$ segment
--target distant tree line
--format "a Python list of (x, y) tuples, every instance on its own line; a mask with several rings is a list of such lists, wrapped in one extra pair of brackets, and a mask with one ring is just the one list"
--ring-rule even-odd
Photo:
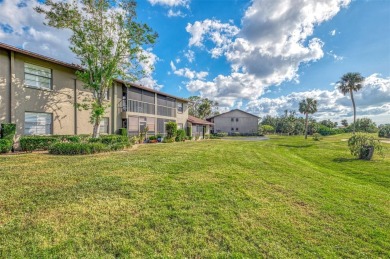
[[(318, 121), (312, 117), (308, 117), (307, 124), (307, 134), (310, 135), (318, 133), (324, 136), (344, 133), (356, 131), (357, 132), (361, 132), (374, 133), (379, 131), (384, 125), (377, 126), (370, 118), (363, 118), (357, 119), (355, 123), (348, 124), (344, 119), (341, 123), (342, 126), (338, 127), (338, 122), (327, 120)], [(295, 135), (303, 135), (305, 132), (305, 125), (306, 121), (305, 118), (299, 117), (295, 111), (288, 111), (286, 110), (282, 116), (274, 116), (268, 115), (263, 118), (262, 119), (259, 125), (259, 132), (263, 134), (272, 134)]]

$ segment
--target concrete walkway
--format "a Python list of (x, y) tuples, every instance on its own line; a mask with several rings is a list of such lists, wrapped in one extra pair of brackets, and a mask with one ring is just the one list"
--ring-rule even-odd
[(245, 136), (229, 137), (230, 136), (221, 138), (222, 140), (226, 140), (243, 141), (262, 141), (270, 139), (268, 137), (260, 136)]

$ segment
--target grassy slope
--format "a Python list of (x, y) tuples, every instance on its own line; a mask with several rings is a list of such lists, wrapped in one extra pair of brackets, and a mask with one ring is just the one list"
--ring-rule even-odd
[(133, 151), (82, 157), (61, 157), (38, 154), (30, 154), (14, 156), (0, 156), (0, 257), (13, 257), (86, 256), (90, 257), (107, 256), (207, 256), (242, 256), (299, 257), (303, 256), (346, 257), (390, 257), (390, 155), (367, 162), (353, 159), (346, 148), (346, 143), (340, 141), (341, 135), (318, 142), (292, 137), (276, 137), (264, 142), (217, 141), (192, 142), (143, 146)]

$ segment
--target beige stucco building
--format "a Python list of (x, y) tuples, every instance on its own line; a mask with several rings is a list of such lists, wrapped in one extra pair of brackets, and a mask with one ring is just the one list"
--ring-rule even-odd
[[(17, 137), (24, 135), (41, 135), (52, 134), (59, 135), (92, 134), (92, 126), (90, 122), (90, 111), (80, 110), (75, 107), (93, 93), (84, 89), (83, 84), (77, 80), (75, 73), (80, 67), (0, 43), (0, 123), (15, 123), (17, 127)], [(100, 128), (101, 133), (113, 134), (117, 133), (119, 128), (127, 128), (130, 135), (136, 135), (148, 126), (148, 135), (165, 134), (165, 123), (172, 121), (176, 122), (179, 128), (185, 129), (189, 126), (192, 127), (192, 123), (188, 121), (188, 100), (174, 96), (135, 84), (126, 84), (122, 81), (117, 80), (107, 94), (106, 100), (110, 105), (106, 112)]]
[(250, 135), (257, 134), (258, 130), (259, 117), (254, 115), (238, 109), (235, 109), (228, 112), (213, 116), (213, 117), (206, 119), (214, 124), (211, 130), (213, 134), (214, 133), (225, 132), (229, 134), (238, 133), (246, 135)]

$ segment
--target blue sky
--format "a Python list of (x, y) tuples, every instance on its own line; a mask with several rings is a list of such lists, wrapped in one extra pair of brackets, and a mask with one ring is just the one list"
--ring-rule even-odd
[[(149, 24), (160, 35), (157, 42), (148, 52), (156, 70), (140, 81), (143, 84), (180, 97), (199, 95), (218, 101), (223, 111), (238, 107), (260, 116), (281, 114), (285, 110), (297, 110), (299, 101), (306, 97), (316, 98), (319, 102), (318, 112), (314, 115), (318, 119), (329, 119), (337, 121), (344, 119), (352, 120), (352, 109), (349, 97), (345, 97), (335, 89), (335, 84), (345, 72), (359, 72), (366, 77), (365, 88), (355, 95), (359, 117), (369, 117), (378, 123), (390, 123), (390, 0), (363, 1), (337, 0), (315, 0), (311, 1), (291, 0), (255, 0), (251, 1), (237, 0), (144, 0), (138, 2), (138, 11), (139, 21)], [(42, 16), (35, 13), (32, 9), (38, 2), (32, 1), (0, 0), (0, 9), (4, 10), (0, 18), (0, 41), (69, 62), (76, 62), (68, 48), (69, 33), (44, 26)]]

